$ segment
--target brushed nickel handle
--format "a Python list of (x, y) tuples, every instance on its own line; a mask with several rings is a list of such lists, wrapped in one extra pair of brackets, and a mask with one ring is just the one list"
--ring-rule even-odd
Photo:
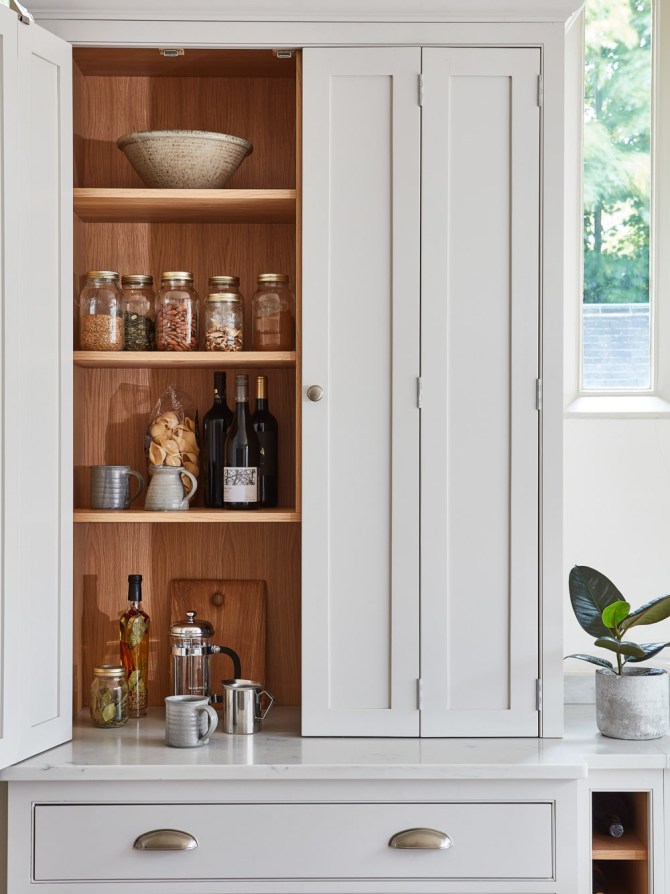
[(453, 840), (447, 834), (437, 830), (426, 828), (412, 828), (397, 833), (392, 836), (388, 843), (388, 847), (403, 849), (447, 849), (453, 846)]
[(307, 396), (310, 401), (316, 402), (321, 400), (323, 396), (324, 392), (322, 387), (317, 385), (312, 385), (307, 388)]
[(155, 829), (147, 832), (139, 836), (135, 841), (133, 845), (133, 849), (144, 850), (190, 850), (198, 847), (198, 843), (196, 839), (193, 835), (179, 830), (169, 829)]

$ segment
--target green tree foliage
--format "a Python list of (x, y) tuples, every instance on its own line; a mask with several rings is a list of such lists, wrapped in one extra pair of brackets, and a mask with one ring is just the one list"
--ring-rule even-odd
[(588, 0), (586, 7), (586, 52), (584, 150), (584, 303), (648, 302), (649, 298), (651, 79), (652, 14), (650, 0)]

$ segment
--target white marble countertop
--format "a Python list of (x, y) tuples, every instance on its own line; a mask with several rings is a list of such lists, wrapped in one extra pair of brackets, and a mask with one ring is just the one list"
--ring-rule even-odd
[(593, 705), (568, 707), (563, 739), (434, 739), (304, 738), (299, 735), (299, 713), (297, 709), (275, 709), (265, 723), (263, 731), (253, 736), (229, 736), (217, 730), (208, 746), (192, 749), (177, 749), (164, 746), (164, 712), (155, 708), (147, 717), (116, 730), (102, 730), (92, 727), (87, 714), (82, 714), (74, 726), (74, 740), (1, 771), (0, 778), (8, 781), (207, 780), (262, 780), (282, 778), (299, 780), (456, 779), (573, 779), (587, 776), (589, 769), (670, 768), (670, 737), (642, 743), (603, 738), (596, 730)]

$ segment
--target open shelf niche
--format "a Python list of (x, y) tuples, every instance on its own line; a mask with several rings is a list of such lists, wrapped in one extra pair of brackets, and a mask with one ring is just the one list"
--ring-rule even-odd
[[(625, 800), (629, 808), (630, 821), (626, 826), (623, 836), (617, 839), (594, 830), (592, 834), (591, 854), (593, 863), (597, 863), (608, 880), (608, 894), (649, 894), (649, 876), (650, 870), (649, 847), (649, 792), (627, 791), (613, 793)], [(593, 797), (597, 796), (601, 792), (592, 792)]]

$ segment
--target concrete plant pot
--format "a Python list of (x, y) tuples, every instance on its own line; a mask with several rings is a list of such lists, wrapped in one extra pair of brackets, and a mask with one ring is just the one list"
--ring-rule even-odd
[(659, 668), (625, 668), (621, 676), (599, 667), (596, 671), (596, 718), (598, 728), (603, 735), (614, 738), (632, 740), (642, 740), (659, 738), (667, 733), (669, 722), (669, 687), (667, 670)]

